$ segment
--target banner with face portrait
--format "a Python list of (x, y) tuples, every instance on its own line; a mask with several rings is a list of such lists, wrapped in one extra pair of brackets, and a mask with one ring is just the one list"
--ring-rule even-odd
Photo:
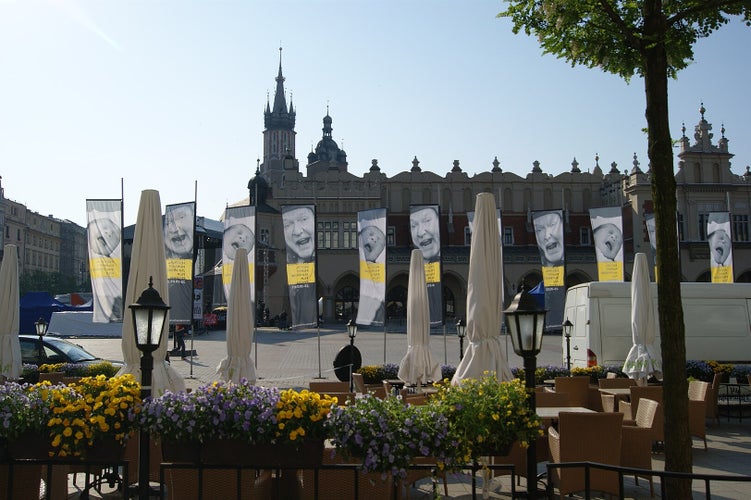
[(247, 251), (251, 296), (251, 302), (255, 304), (255, 227), (256, 215), (254, 206), (226, 207), (224, 219), (224, 229), (222, 245), (222, 280), (225, 296), (229, 301), (235, 254), (239, 248), (243, 248)]
[(727, 212), (713, 212), (708, 215), (707, 230), (707, 237), (710, 249), (711, 273), (711, 279), (712, 283), (733, 283), (733, 267), (732, 244), (730, 222), (730, 214)]
[(440, 228), (440, 213), (438, 205), (412, 205), (410, 209), (410, 228), (413, 245), (422, 252), (423, 257), (429, 305), (430, 325), (434, 326), (443, 324), (442, 289), (441, 282), (441, 251)]
[(93, 300), (93, 322), (98, 323), (121, 322), (123, 317), (122, 264), (122, 200), (86, 200), (88, 254)]
[(195, 201), (186, 203), (166, 205), (163, 225), (169, 294), (170, 316), (170, 324), (190, 324), (192, 320), (193, 290), (194, 237), (195, 229)]
[(356, 321), (357, 325), (378, 326), (383, 326), (385, 313), (386, 255), (386, 208), (380, 208), (357, 212), (358, 245), (360, 265), (360, 294)]
[(589, 210), (593, 234), (598, 270), (599, 281), (624, 281), (623, 248), (622, 215), (620, 207), (604, 207)]
[(546, 328), (558, 328), (562, 323), (563, 309), (565, 298), (565, 250), (563, 210), (547, 210), (545, 211), (533, 211), (532, 214), (536, 240), (541, 259), (543, 280), (545, 288), (545, 305), (548, 311), (546, 317)]
[(287, 258), (287, 280), (289, 292), (291, 322), (290, 327), (310, 327), (317, 326), (318, 321), (317, 312), (316, 276), (315, 268), (316, 258), (316, 214), (314, 205), (289, 205), (281, 207)]

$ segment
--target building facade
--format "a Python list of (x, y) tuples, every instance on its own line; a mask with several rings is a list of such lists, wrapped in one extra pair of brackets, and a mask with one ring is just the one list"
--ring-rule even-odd
[[(280, 210), (283, 205), (312, 204), (316, 207), (317, 235), (317, 295), (324, 298), (324, 320), (345, 322), (354, 317), (359, 297), (359, 259), (357, 249), (357, 211), (385, 207), (387, 211), (387, 316), (390, 321), (402, 321), (406, 316), (406, 300), (411, 240), (409, 226), (410, 204), (437, 204), (440, 208), (442, 252), (442, 279), (445, 323), (451, 324), (465, 314), (470, 236), (467, 212), (474, 210), (475, 196), (482, 192), (493, 193), (502, 212), (504, 269), (503, 278), (506, 304), (523, 282), (532, 287), (542, 280), (540, 257), (532, 224), (532, 213), (537, 210), (563, 209), (565, 215), (566, 287), (598, 279), (589, 208), (620, 206), (623, 215), (625, 274), (629, 281), (635, 252), (644, 252), (652, 258), (644, 217), (653, 211), (649, 168), (643, 169), (635, 154), (629, 171), (613, 163), (603, 170), (597, 157), (583, 169), (574, 158), (569, 171), (556, 175), (546, 173), (537, 161), (525, 176), (503, 170), (497, 157), (489, 161), (486, 171), (469, 176), (456, 159), (449, 164), (444, 174), (423, 170), (415, 157), (409, 169), (388, 178), (373, 158), (369, 171), (360, 177), (349, 173), (346, 153), (335, 143), (329, 111), (323, 119), (323, 136), (301, 169), (295, 150), (294, 111), (291, 101), (287, 108), (280, 60), (273, 105), (267, 102), (264, 117), (264, 155), (248, 185), (250, 196), (234, 205), (255, 204), (258, 214), (257, 296), (270, 310), (271, 316), (288, 309), (285, 267), (286, 257)], [(724, 127), (716, 144), (703, 106), (691, 141), (683, 126), (677, 157), (678, 221), (682, 275), (683, 281), (709, 281), (710, 265), (705, 219), (711, 211), (730, 211), (733, 224), (734, 273), (736, 282), (751, 281), (751, 250), (748, 221), (751, 204), (751, 173), (733, 174)]]
[(31, 210), (22, 204), (5, 197), (4, 188), (0, 185), (0, 226), (3, 236), (3, 259), (5, 245), (10, 244), (17, 246), (19, 278), (28, 273), (38, 272), (61, 275), (63, 281), (80, 285), (79, 290), (88, 289), (89, 278), (86, 230), (71, 221), (58, 219), (51, 215), (45, 216)]

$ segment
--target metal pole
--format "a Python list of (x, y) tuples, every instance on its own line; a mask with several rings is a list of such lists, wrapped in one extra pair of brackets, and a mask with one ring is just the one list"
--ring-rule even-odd
[(350, 353), (349, 388), (350, 393), (354, 392), (353, 372), (354, 368), (354, 337), (350, 336)]
[(459, 361), (461, 362), (463, 359), (463, 343), (464, 337), (459, 337), (460, 348), (460, 352)]
[(444, 365), (448, 365), (447, 343), (447, 338), (446, 325), (444, 322), (443, 329), (444, 350)]
[(384, 332), (383, 330), (384, 339), (383, 359), (384, 366), (386, 363), (386, 355), (387, 345), (386, 347), (387, 341), (386, 321), (384, 319)]
[(318, 374), (317, 379), (321, 379), (325, 377), (322, 377), (321, 364), (321, 351), (320, 328), (320, 321), (317, 321), (317, 338), (318, 360)]
[(566, 349), (567, 365), (567, 369), (570, 373), (571, 368), (571, 364), (570, 345), (570, 336), (568, 333), (566, 336), (565, 334), (566, 342)]
[[(139, 437), (139, 500), (148, 500), (150, 496), (150, 489), (149, 472), (150, 466), (149, 462), (150, 456), (149, 432), (141, 429)], [(141, 360), (141, 398), (143, 402), (151, 396), (151, 389), (153, 362), (153, 356), (151, 351), (144, 351)]]
[[(531, 439), (527, 449), (527, 498), (533, 499), (537, 497), (537, 473), (536, 450), (536, 439)], [(526, 355), (524, 359), (525, 385), (528, 394), (530, 411), (533, 416), (536, 412), (535, 387), (536, 355)]]
[(44, 356), (43, 337), (42, 335), (39, 335), (38, 352), (39, 364), (40, 366), (43, 362)]

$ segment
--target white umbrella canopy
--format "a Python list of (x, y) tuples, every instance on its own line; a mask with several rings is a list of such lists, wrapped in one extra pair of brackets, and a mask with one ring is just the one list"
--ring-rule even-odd
[(635, 257), (631, 287), (631, 323), (633, 344), (624, 363), (623, 370), (629, 377), (644, 382), (650, 375), (662, 379), (662, 363), (659, 348), (655, 346), (655, 318), (647, 258), (645, 253), (637, 253)]
[(22, 358), (19, 339), (19, 317), (20, 313), (19, 296), (18, 256), (16, 245), (9, 244), (4, 246), (4, 255), (0, 269), (0, 376), (4, 376), (9, 379), (19, 379), (22, 368)]
[[(157, 190), (143, 190), (141, 196), (131, 256), (131, 263), (124, 302), (126, 306), (135, 303), (152, 278), (154, 290), (158, 291), (164, 301), (168, 304), (168, 286), (160, 196)], [(160, 345), (153, 353), (154, 361), (151, 394), (156, 397), (168, 390), (174, 392), (186, 390), (182, 376), (166, 361), (168, 338), (167, 332), (169, 314), (163, 329)], [(136, 345), (134, 324), (132, 314), (128, 311), (123, 315), (122, 346), (125, 365), (117, 375), (132, 373), (137, 380), (141, 381), (140, 359), (141, 354)]]
[(246, 378), (250, 383), (255, 384), (256, 380), (256, 375), (254, 363), (250, 356), (253, 338), (255, 315), (251, 295), (247, 257), (247, 250), (239, 247), (235, 255), (227, 314), (227, 330), (226, 334), (227, 350), (227, 356), (219, 364), (216, 371), (224, 380), (237, 383)]
[(430, 321), (427, 289), (422, 251), (418, 249), (413, 249), (411, 254), (407, 301), (407, 332), (408, 348), (406, 354), (402, 360), (398, 372), (398, 378), (411, 385), (420, 385), (429, 381), (441, 381), (442, 374), (440, 365), (433, 357), (429, 348)]
[(495, 373), (498, 380), (511, 380), (512, 376), (502, 347), (500, 334), (502, 322), (503, 284), (502, 252), (500, 241), (494, 196), (490, 193), (481, 193), (476, 196), (475, 214), (471, 244), (468, 277), (466, 334), (469, 344), (452, 380), (452, 384), (458, 384), (465, 378), (481, 378), (486, 371)]

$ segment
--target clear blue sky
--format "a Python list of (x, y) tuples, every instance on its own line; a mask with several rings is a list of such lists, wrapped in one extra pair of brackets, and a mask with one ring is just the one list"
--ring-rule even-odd
[[(262, 153), (263, 110), (269, 93), (273, 97), (281, 43), (286, 90), (297, 110), (297, 156), (303, 166), (310, 148), (321, 138), (322, 119), (329, 105), (335, 141), (347, 151), (350, 172), (362, 176), (375, 157), (388, 177), (409, 169), (415, 155), (423, 168), (445, 176), (456, 159), (470, 175), (489, 170), (496, 155), (503, 169), (525, 176), (537, 159), (546, 173), (570, 171), (574, 156), (584, 171), (593, 168), (596, 153), (605, 172), (613, 161), (631, 171), (633, 154), (647, 167), (643, 80), (636, 78), (630, 84), (598, 70), (575, 67), (542, 52), (534, 38), (512, 34), (510, 21), (494, 17), (506, 4), (487, 0), (384, 1), (306, 0), (247, 1), (147, 0), (0, 0), (0, 173), (6, 196), (36, 211), (84, 224), (86, 198), (120, 198), (123, 177), (127, 225), (134, 222), (142, 189), (159, 189), (163, 205), (192, 200), (198, 183), (198, 214), (217, 219), (226, 205), (247, 197), (247, 184)], [(691, 138), (703, 100), (717, 141), (723, 122), (733, 158), (732, 171), (740, 175), (751, 162), (751, 122), (748, 85), (751, 80), (751, 30), (737, 21), (695, 46), (695, 62), (670, 84), (671, 131), (674, 139), (680, 136), (683, 121)]]

